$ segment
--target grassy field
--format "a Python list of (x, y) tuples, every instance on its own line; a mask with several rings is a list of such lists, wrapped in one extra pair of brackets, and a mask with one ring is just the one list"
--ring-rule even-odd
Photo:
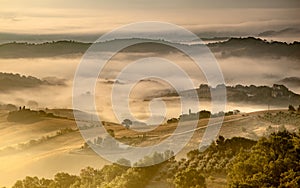
[[(74, 120), (70, 119), (51, 118), (47, 117), (38, 122), (25, 124), (6, 121), (8, 111), (0, 111), (0, 172), (2, 175), (0, 178), (0, 186), (11, 186), (16, 180), (24, 178), (26, 176), (36, 176), (52, 178), (55, 173), (63, 171), (73, 174), (78, 174), (82, 168), (89, 166), (96, 168), (100, 168), (104, 165), (109, 163), (97, 155), (90, 149), (82, 149), (84, 142)], [(267, 111), (260, 111), (251, 113), (226, 116), (219, 134), (227, 138), (238, 136), (244, 137), (252, 139), (256, 139), (265, 134), (268, 127), (272, 127), (277, 130), (284, 125), (288, 130), (293, 131), (300, 128), (299, 123), (289, 123), (294, 121), (281, 122), (277, 123), (270, 120), (272, 119), (265, 118)], [(105, 123), (105, 128), (114, 130), (115, 136), (118, 140), (131, 145), (142, 146), (152, 145), (161, 141), (171, 135), (176, 128), (177, 123), (164, 124), (145, 134), (127, 129), (120, 125), (109, 123)], [(175, 157), (179, 159), (185, 157), (187, 152), (199, 145), (204, 132), (207, 127), (208, 119), (201, 119), (198, 124), (196, 130), (191, 130), (192, 125), (189, 121), (183, 123), (189, 131), (194, 131), (193, 137), (183, 150)], [(222, 177), (213, 177), (206, 182), (213, 187), (222, 187), (227, 181)], [(160, 187), (162, 184), (153, 181), (152, 187)], [(58, 135), (57, 131), (67, 129), (72, 130), (63, 133)], [(278, 111), (270, 111), (275, 117)], [(290, 117), (300, 118), (299, 114)], [(87, 131), (93, 131), (93, 129), (88, 129)], [(285, 110), (284, 113), (289, 113)]]

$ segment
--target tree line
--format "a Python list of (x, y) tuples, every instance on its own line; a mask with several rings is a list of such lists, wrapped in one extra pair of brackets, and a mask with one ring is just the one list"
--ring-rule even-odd
[[(73, 175), (61, 172), (56, 174), (53, 179), (49, 179), (34, 177), (27, 177), (22, 180), (18, 180), (13, 186), (13, 188), (116, 188), (139, 188), (147, 186), (154, 178), (157, 181), (167, 181), (169, 187), (184, 188), (202, 188), (207, 187), (207, 182), (208, 178), (217, 174), (222, 174), (227, 176), (227, 186), (232, 188), (245, 187), (300, 187), (300, 137), (299, 130), (296, 132), (290, 132), (286, 130), (280, 130), (263, 137), (256, 141), (240, 137), (235, 137), (228, 139), (221, 136), (209, 146), (188, 152), (186, 159), (176, 160), (171, 151), (163, 153), (155, 153), (151, 156), (145, 158), (139, 163), (156, 164), (149, 167), (139, 167), (137, 164), (132, 167), (124, 166), (119, 164), (130, 164), (130, 161), (123, 159), (117, 164), (107, 165), (100, 169), (96, 169), (89, 167), (82, 169), (79, 175)], [(165, 162), (157, 164), (156, 161), (161, 161), (165, 158)]]

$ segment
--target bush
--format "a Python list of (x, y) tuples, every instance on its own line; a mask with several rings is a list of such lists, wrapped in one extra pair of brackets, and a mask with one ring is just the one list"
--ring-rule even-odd
[(295, 107), (293, 105), (289, 105), (288, 108), (288, 110), (292, 112), (296, 111)]
[(205, 178), (201, 173), (200, 171), (195, 169), (196, 168), (186, 168), (186, 169), (177, 173), (176, 172), (174, 183), (176, 187), (177, 188), (206, 188), (206, 185)]

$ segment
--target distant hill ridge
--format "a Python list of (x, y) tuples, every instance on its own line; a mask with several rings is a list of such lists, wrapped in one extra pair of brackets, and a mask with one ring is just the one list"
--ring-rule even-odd
[(43, 81), (35, 77), (31, 76), (26, 76), (18, 74), (0, 72), (0, 87), (1, 91), (11, 90), (23, 88), (30, 88), (39, 86), (44, 85), (48, 85), (49, 83), (45, 81)]
[[(208, 46), (212, 52), (216, 53), (221, 52), (223, 58), (232, 56), (261, 57), (279, 57), (300, 58), (300, 43), (296, 42), (289, 44), (282, 42), (270, 42), (258, 38), (250, 37), (245, 38), (232, 38), (226, 41), (211, 43)], [(92, 43), (87, 43), (72, 41), (56, 41), (54, 42), (48, 42), (39, 44), (27, 43), (15, 43), (17, 42), (2, 44), (0, 46), (0, 58), (28, 58), (64, 56), (75, 55), (83, 55)], [(109, 51), (111, 46), (118, 45), (121, 43), (132, 44), (139, 41), (147, 41), (147, 43), (131, 48), (131, 52), (147, 52), (152, 51), (162, 53), (169, 53), (172, 49), (164, 47), (163, 45), (159, 44), (160, 40), (152, 40), (134, 38), (130, 39), (117, 39), (103, 42), (106, 44), (104, 49), (101, 43), (97, 43), (97, 50), (105, 50)], [(172, 42), (163, 41), (165, 45), (171, 44)], [(181, 44), (179, 45), (187, 46), (187, 44)], [(191, 44), (194, 45), (203, 45), (201, 44)]]
[[(211, 100), (211, 91), (217, 94), (220, 90), (222, 88), (226, 87), (226, 91), (227, 97), (228, 102), (239, 102), (252, 104), (269, 105), (279, 106), (286, 107), (291, 104), (296, 106), (300, 105), (300, 95), (293, 92), (289, 90), (286, 86), (274, 83), (272, 87), (266, 86), (257, 86), (253, 85), (247, 86), (240, 85), (232, 86), (219, 85), (214, 88), (211, 87), (206, 84), (202, 84), (197, 88), (195, 89), (197, 93), (200, 100)], [(185, 90), (180, 93), (181, 97), (182, 96), (190, 97), (189, 93), (195, 90)]]
[(53, 81), (54, 82), (50, 82), (46, 80), (42, 80), (38, 78), (32, 76), (28, 76), (17, 74), (0, 72), (0, 89), (2, 92), (14, 90), (37, 87), (45, 85), (52, 85), (63, 84), (61, 83), (57, 83), (57, 84)]
[(300, 77), (287, 77), (283, 79), (278, 81), (278, 83), (284, 84), (290, 86), (288, 85), (294, 86), (298, 86), (296, 87), (300, 86)]
[(300, 59), (300, 54), (299, 52), (300, 48), (300, 42), (294, 42), (290, 44), (284, 42), (280, 42), (274, 41), (270, 42), (257, 38), (251, 37), (246, 38), (232, 38), (227, 41), (216, 43), (212, 43), (207, 46), (215, 53), (221, 53), (221, 57), (225, 58), (228, 57), (255, 57), (253, 58), (262, 57), (267, 57), (278, 58), (282, 57)]
[(296, 28), (287, 28), (277, 31), (271, 30), (265, 31), (261, 33), (258, 34), (259, 37), (268, 37), (285, 36), (289, 36), (293, 35), (291, 36), (298, 35), (299, 37), (300, 33), (300, 29)]

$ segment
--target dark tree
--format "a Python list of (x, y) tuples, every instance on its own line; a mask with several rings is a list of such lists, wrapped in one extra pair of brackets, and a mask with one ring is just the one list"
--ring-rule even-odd
[(206, 185), (205, 178), (201, 173), (200, 171), (195, 169), (196, 168), (188, 168), (183, 171), (179, 171), (175, 176), (174, 185), (175, 183), (176, 188), (206, 188)]
[(67, 173), (61, 172), (62, 173), (57, 173), (54, 178), (54, 183), (53, 183), (55, 187), (60, 188), (70, 187), (73, 184), (78, 180), (79, 180), (79, 177), (74, 175), (71, 175)]
[(222, 146), (224, 144), (225, 140), (225, 139), (221, 134), (216, 141), (216, 143), (218, 146)]
[(296, 111), (296, 110), (293, 105), (289, 105), (288, 110), (292, 112)]
[(124, 119), (122, 123), (126, 128), (128, 128), (132, 125), (132, 121), (129, 119)]

